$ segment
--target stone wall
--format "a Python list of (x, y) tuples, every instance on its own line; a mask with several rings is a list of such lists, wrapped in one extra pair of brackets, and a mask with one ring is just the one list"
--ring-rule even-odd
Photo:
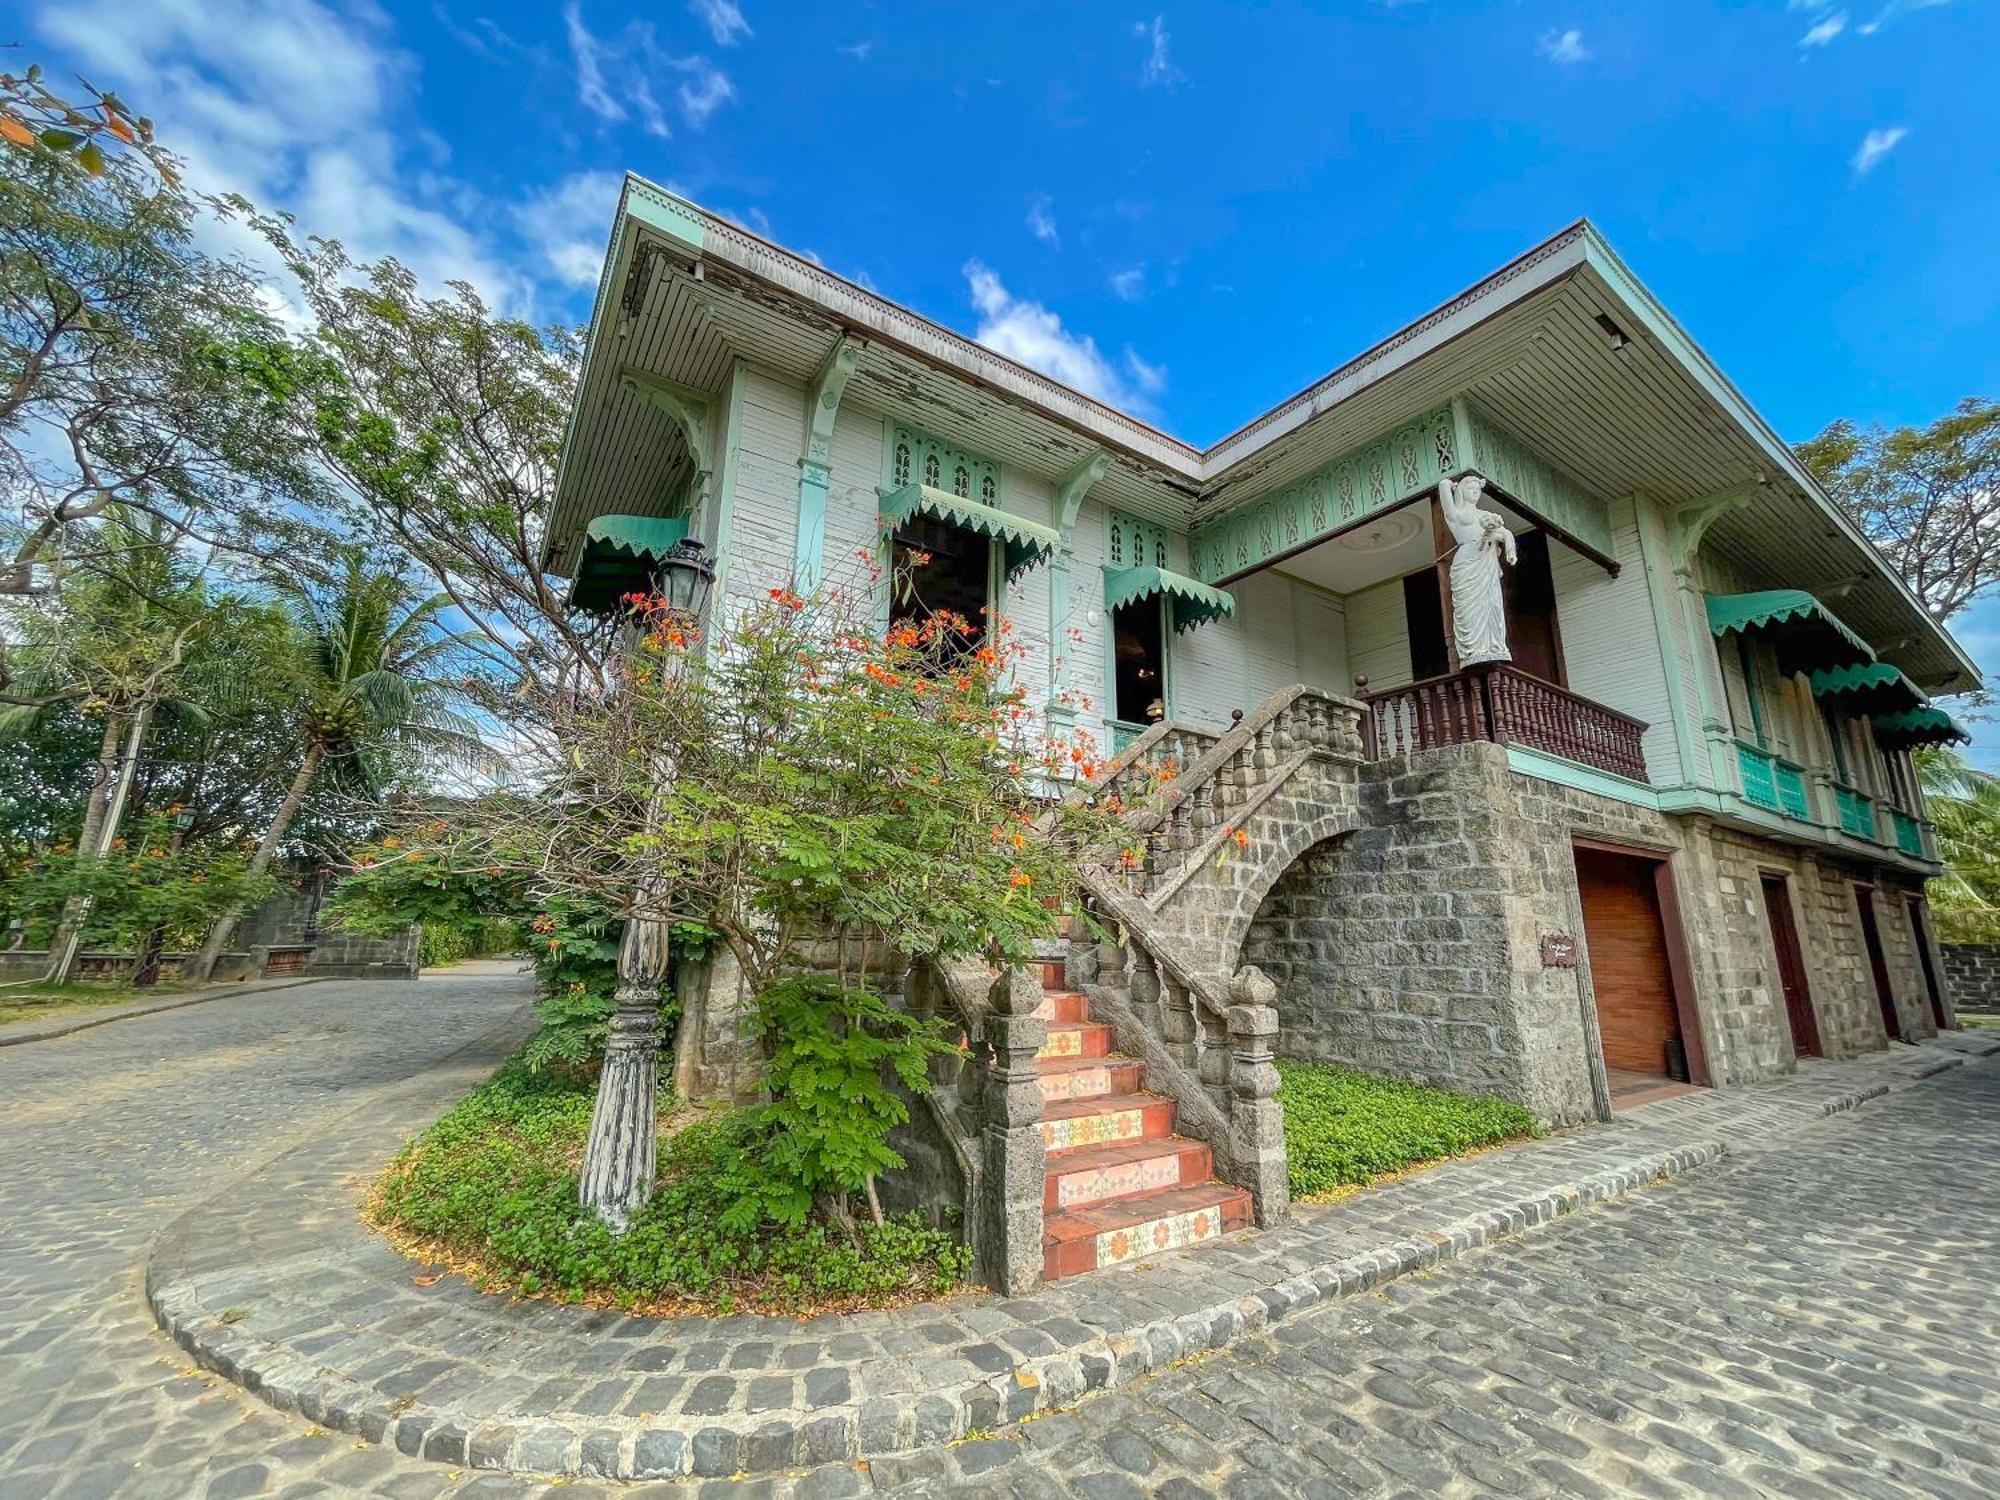
[[(1310, 849), (1270, 888), (1243, 942), (1241, 961), (1256, 963), (1278, 983), (1282, 1055), (1338, 1062), (1516, 1099), (1553, 1124), (1592, 1116), (1589, 965), (1572, 853), (1578, 837), (1658, 852), (1669, 859), (1710, 1082), (1722, 1087), (1772, 1077), (1794, 1068), (1795, 1056), (1760, 879), (1765, 872), (1783, 875), (1790, 889), (1823, 1050), (1836, 1058), (1885, 1045), (1885, 1035), (1855, 903), (1856, 879), (1870, 883), (1903, 1035), (1914, 1039), (1936, 1031), (1908, 906), (1921, 887), (1878, 867), (1856, 867), (1696, 816), (1674, 817), (1510, 770), (1502, 746), (1474, 744), (1364, 766), (1358, 830)], [(1540, 940), (1551, 933), (1577, 937), (1579, 968), (1544, 968)]]
[(2000, 945), (1945, 943), (1939, 945), (1947, 994), (1960, 1011), (1975, 1013), (2000, 1013)]

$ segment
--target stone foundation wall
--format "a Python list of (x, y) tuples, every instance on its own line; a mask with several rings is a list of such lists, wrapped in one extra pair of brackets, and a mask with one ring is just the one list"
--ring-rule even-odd
[(1945, 986), (1950, 1000), (1959, 1010), (1974, 1013), (2000, 1013), (2000, 945), (1944, 943), (1939, 945)]
[[(1710, 1081), (1721, 1087), (1790, 1072), (1795, 1056), (1761, 884), (1766, 871), (1787, 879), (1823, 1047), (1834, 1058), (1882, 1047), (1885, 1036), (1855, 904), (1855, 880), (1869, 882), (1905, 1037), (1936, 1032), (1908, 907), (1920, 886), (1881, 868), (1853, 866), (1697, 817), (1673, 817), (1510, 770), (1501, 746), (1475, 744), (1367, 765), (1362, 772), (1359, 829), (1311, 848), (1273, 885), (1245, 936), (1240, 961), (1256, 963), (1278, 983), (1282, 1055), (1331, 1061), (1514, 1098), (1549, 1123), (1569, 1123), (1595, 1114), (1585, 1016), (1590, 1000), (1588, 956), (1572, 853), (1578, 837), (1655, 851), (1669, 858)], [(1540, 942), (1553, 933), (1577, 938), (1579, 968), (1543, 968)]]

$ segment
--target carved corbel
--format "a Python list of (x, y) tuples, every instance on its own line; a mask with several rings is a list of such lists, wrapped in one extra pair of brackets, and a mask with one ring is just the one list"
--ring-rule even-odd
[(1670, 564), (1677, 579), (1692, 585), (1699, 549), (1708, 529), (1724, 515), (1744, 508), (1752, 498), (1753, 488), (1747, 487), (1730, 491), (1676, 507), (1666, 514)]
[(629, 394), (671, 419), (683, 438), (691, 461), (692, 477), (688, 489), (690, 514), (694, 512), (705, 499), (712, 468), (708, 430), (710, 396), (654, 374), (629, 366), (620, 371), (619, 383)]
[(861, 358), (866, 345), (858, 338), (848, 334), (838, 341), (822, 364), (809, 390), (809, 399), (806, 411), (801, 466), (813, 465), (830, 466), (830, 445), (837, 414), (845, 389)]

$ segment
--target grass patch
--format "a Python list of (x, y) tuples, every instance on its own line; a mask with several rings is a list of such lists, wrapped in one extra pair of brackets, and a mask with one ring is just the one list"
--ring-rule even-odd
[(1331, 1065), (1280, 1061), (1279, 1065), (1291, 1194), (1302, 1201), (1325, 1196), (1413, 1166), (1531, 1135), (1535, 1129), (1533, 1118), (1523, 1107), (1498, 1098), (1471, 1096)]
[(0, 987), (0, 1025), (17, 1021), (50, 1019), (86, 1010), (168, 996), (184, 992), (186, 987), (166, 982), (144, 989), (120, 982), (97, 982), (83, 981), (57, 986), (34, 985), (16, 989)]
[(577, 1174), (592, 1111), (595, 1082), (550, 1068), (534, 1073), (516, 1057), (402, 1150), (381, 1180), (366, 1212), (407, 1251), (448, 1265), (483, 1286), (652, 1313), (758, 1310), (807, 1313), (893, 1305), (947, 1292), (965, 1276), (969, 1256), (951, 1235), (908, 1217), (858, 1228), (858, 1246), (837, 1229), (814, 1221), (793, 1230), (769, 1224), (747, 1234), (723, 1231), (717, 1221), (732, 1199), (719, 1185), (738, 1158), (743, 1116), (737, 1111), (662, 1113), (656, 1194), (623, 1235), (615, 1235), (576, 1202)]

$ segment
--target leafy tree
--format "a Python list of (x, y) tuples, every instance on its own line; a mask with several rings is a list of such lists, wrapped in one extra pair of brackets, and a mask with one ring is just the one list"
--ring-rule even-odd
[(1927, 809), (1934, 823), (1944, 873), (1930, 883), (1928, 895), (1936, 922), (1937, 936), (1943, 941), (2000, 943), (2000, 777), (1976, 769), (1956, 750), (1940, 747), (1917, 752), (1916, 758)]
[(566, 584), (543, 573), (540, 557), (581, 350), (575, 329), (542, 329), (494, 314), (468, 284), (452, 283), (446, 296), (426, 296), (413, 273), (392, 258), (357, 264), (336, 241), (300, 237), (290, 219), (259, 215), (238, 201), (291, 269), (316, 324), (277, 382), (289, 392), (291, 417), (334, 482), (328, 499), (355, 531), (394, 544), (457, 606), (477, 633), (476, 648), (485, 665), (486, 707), (528, 730), (528, 701), (514, 691), (524, 681), (599, 689), (609, 641), (604, 627), (566, 608)]
[[(296, 724), (294, 769), (288, 788), (264, 829), (248, 869), (251, 880), (263, 878), (321, 768), (352, 787), (368, 788), (384, 751), (411, 749), (467, 762), (484, 752), (474, 727), (454, 709), (454, 658), (464, 638), (444, 630), (438, 617), (450, 606), (444, 596), (417, 597), (398, 573), (371, 570), (359, 556), (350, 554), (337, 581), (328, 587), (297, 586), (287, 595), (305, 652), (299, 664), (304, 688)], [(184, 973), (196, 982), (207, 979), (241, 911), (240, 906), (223, 911)]]
[[(171, 160), (149, 147), (106, 154), (93, 138), (71, 148), (49, 141), (78, 134), (75, 122), (34, 129), (33, 110), (62, 115), (64, 106), (33, 102), (38, 85), (0, 83), (0, 118), (16, 125), (0, 131), (0, 490), (9, 500), (0, 518), (0, 593), (22, 594), (59, 585), (80, 526), (115, 505), (150, 515), (173, 530), (253, 551), (307, 525), (283, 506), (258, 503), (268, 494), (309, 494), (314, 481), (306, 448), (281, 417), (288, 387), (273, 374), (287, 347), (251, 269), (201, 252), (192, 243), (200, 204), (159, 168)], [(96, 108), (104, 132), (140, 134), (139, 125), (105, 95)], [(0, 658), (0, 694), (9, 690), (4, 658)]]
[(1936, 620), (1944, 622), (2000, 581), (2000, 401), (1968, 397), (1952, 412), (1924, 427), (1862, 428), (1844, 418), (1796, 449), (1800, 458), (1882, 552)]
[(40, 65), (30, 64), (19, 74), (0, 72), (0, 139), (16, 148), (51, 160), (81, 175), (102, 176), (108, 169), (108, 159), (124, 150), (148, 162), (164, 184), (175, 187), (179, 180), (173, 159), (155, 142), (151, 120), (134, 114), (114, 93), (98, 90), (80, 80), (81, 96), (73, 99), (51, 89)]
[(808, 601), (780, 589), (732, 624), (712, 652), (656, 598), (631, 601), (630, 642), (612, 692), (539, 702), (559, 748), (529, 749), (515, 764), (518, 782), (413, 831), (404, 860), (509, 874), (546, 902), (618, 913), (627, 926), (692, 924), (708, 930), (733, 954), (757, 999), (772, 1100), (744, 1154), (744, 1213), (792, 1218), (815, 1199), (838, 1221), (894, 1157), (885, 1140), (903, 1105), (886, 1087), (885, 1069), (916, 1088), (939, 1036), (880, 1005), (889, 972), (914, 958), (1022, 961), (1059, 930), (1059, 912), (1074, 907), (1079, 846), (1110, 835), (1109, 819), (1080, 803), (1051, 807), (1042, 796), (1054, 777), (1095, 770), (1088, 746), (1042, 746), (1013, 672), (1019, 655), (1003, 621), (988, 644), (969, 622), (944, 613), (882, 633), (872, 620), (868, 591), (831, 591)]

